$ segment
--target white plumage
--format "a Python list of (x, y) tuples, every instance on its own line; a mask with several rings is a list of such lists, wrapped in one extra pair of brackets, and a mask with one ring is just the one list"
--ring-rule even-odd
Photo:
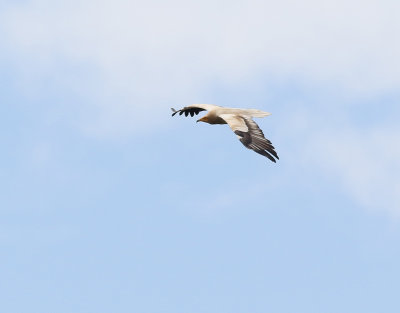
[(185, 114), (185, 116), (198, 114), (202, 111), (208, 111), (208, 113), (197, 121), (205, 122), (211, 124), (228, 124), (232, 130), (237, 136), (244, 146), (268, 158), (274, 162), (279, 158), (274, 148), (269, 140), (265, 138), (262, 131), (252, 118), (255, 117), (261, 118), (270, 115), (270, 113), (255, 109), (249, 109), (229, 108), (208, 104), (196, 104), (185, 107), (179, 111), (172, 108), (173, 116), (179, 113), (179, 115)]

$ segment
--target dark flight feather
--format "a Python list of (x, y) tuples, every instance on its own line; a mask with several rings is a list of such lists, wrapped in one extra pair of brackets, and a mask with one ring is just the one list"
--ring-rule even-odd
[(180, 115), (185, 114), (186, 117), (187, 115), (188, 117), (189, 113), (192, 118), (194, 115), (198, 115), (200, 111), (205, 111), (205, 109), (200, 108), (196, 107), (192, 107), (188, 108), (186, 107), (180, 110), (176, 110), (173, 108), (170, 109), (173, 111), (172, 116), (175, 116), (178, 112), (179, 114)]
[(239, 130), (235, 131), (235, 134), (239, 136), (242, 143), (246, 148), (251, 149), (260, 154), (270, 159), (271, 161), (276, 162), (274, 158), (279, 159), (278, 155), (274, 149), (274, 147), (269, 140), (265, 138), (263, 132), (253, 120), (248, 118), (242, 117), (248, 129), (247, 133)]

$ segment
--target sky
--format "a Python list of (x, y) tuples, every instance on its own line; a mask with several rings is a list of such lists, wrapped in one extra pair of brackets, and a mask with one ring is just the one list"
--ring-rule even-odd
[[(400, 79), (399, 2), (392, 0), (214, 1), (36, 0), (1, 1), (0, 6), (0, 138), (2, 143), (0, 185), (0, 311), (8, 313), (194, 312), (226, 313), (255, 312), (303, 313), (322, 312), (399, 312), (400, 265)], [(195, 103), (208, 103), (231, 107), (256, 108), (273, 113), (268, 117), (256, 120), (281, 157), (276, 164), (244, 147), (228, 127), (195, 122), (196, 118), (171, 117), (170, 107), (178, 108)]]

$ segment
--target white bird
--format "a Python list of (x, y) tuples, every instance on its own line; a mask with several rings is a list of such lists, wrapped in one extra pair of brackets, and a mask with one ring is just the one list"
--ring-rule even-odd
[(211, 124), (228, 124), (232, 130), (246, 148), (251, 149), (260, 154), (268, 158), (273, 162), (276, 162), (275, 158), (279, 160), (279, 158), (270, 141), (264, 137), (262, 130), (259, 127), (252, 119), (254, 117), (264, 117), (270, 115), (271, 113), (266, 112), (255, 109), (249, 109), (229, 108), (208, 104), (194, 104), (178, 110), (171, 108), (173, 112), (172, 116), (178, 113), (180, 115), (185, 114), (185, 116), (191, 115), (192, 117), (202, 111), (208, 111), (208, 113), (196, 122), (205, 122)]

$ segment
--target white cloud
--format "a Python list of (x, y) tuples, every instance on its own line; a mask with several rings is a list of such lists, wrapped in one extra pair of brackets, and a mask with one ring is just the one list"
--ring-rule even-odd
[[(291, 81), (297, 80), (318, 90), (321, 86), (341, 91), (341, 95), (370, 98), (400, 89), (400, 42), (397, 38), (400, 31), (400, 2), (391, 0), (279, 1), (167, 1), (104, 1), (60, 1), (39, 0), (5, 5), (0, 13), (0, 30), (3, 35), (3, 59), (21, 75), (21, 89), (33, 89), (42, 81), (53, 81), (55, 86), (67, 92), (78, 92), (89, 103), (84, 120), (85, 129), (93, 133), (108, 134), (128, 134), (151, 122), (146, 111), (151, 108), (151, 116), (159, 122), (166, 108), (206, 100), (208, 88), (217, 82), (236, 87), (267, 74), (274, 78)], [(310, 118), (318, 120), (317, 113), (312, 117), (297, 112), (282, 123), (281, 135), (289, 137), (300, 134), (314, 154), (305, 162), (312, 160), (339, 182), (347, 192), (363, 205), (400, 212), (400, 184), (396, 175), (399, 171), (400, 149), (398, 143), (400, 132), (398, 128), (377, 127), (366, 131), (349, 124), (339, 131), (334, 121), (328, 121), (320, 128), (309, 129)], [(38, 159), (45, 157), (45, 151), (39, 150)], [(340, 115), (348, 114), (342, 104)], [(223, 194), (220, 199), (223, 204), (227, 198)]]
[(29, 84), (63, 71), (69, 66), (81, 67), (93, 71), (89, 78), (74, 77), (69, 80), (87, 93), (98, 115), (98, 122), (87, 127), (107, 133), (117, 129), (122, 132), (131, 132), (145, 109), (185, 104), (204, 97), (204, 91), (215, 81), (236, 84), (254, 79), (261, 73), (268, 73), (273, 77), (287, 79), (295, 78), (307, 84), (333, 86), (349, 93), (374, 95), (400, 87), (400, 42), (396, 39), (400, 30), (399, 2), (371, 0), (367, 1), (350, 0), (320, 1), (251, 1), (241, 2), (211, 1), (191, 2), (175, 0), (171, 1), (68, 1), (60, 2), (38, 0), (10, 5), (0, 15), (0, 27), (5, 35), (9, 61), (20, 67), (20, 71), (31, 78)]
[(372, 209), (389, 211), (400, 216), (400, 178), (398, 174), (400, 170), (400, 130), (399, 126), (387, 127), (383, 126), (370, 129), (357, 130), (348, 125), (337, 129), (325, 129), (309, 140), (308, 151), (313, 153), (308, 156), (324, 174), (331, 178), (333, 182), (339, 183), (345, 192), (361, 205)]
[[(275, 130), (275, 137), (274, 142), (281, 159), (277, 165), (282, 165), (279, 175), (280, 179), (284, 179), (288, 182), (298, 179), (300, 184), (309, 190), (311, 195), (315, 195), (316, 190), (327, 187), (337, 194), (345, 194), (352, 200), (355, 205), (372, 210), (388, 213), (395, 216), (400, 216), (400, 125), (386, 113), (382, 119), (383, 110), (377, 109), (372, 116), (368, 110), (356, 108), (352, 113), (362, 117), (358, 120), (349, 117), (348, 113), (342, 110), (338, 111), (335, 106), (328, 99), (327, 108), (323, 110), (308, 109), (305, 103), (299, 101), (296, 106), (292, 105), (290, 110), (285, 110), (284, 114), (280, 114)], [(391, 109), (392, 114), (397, 115), (396, 109)]]

